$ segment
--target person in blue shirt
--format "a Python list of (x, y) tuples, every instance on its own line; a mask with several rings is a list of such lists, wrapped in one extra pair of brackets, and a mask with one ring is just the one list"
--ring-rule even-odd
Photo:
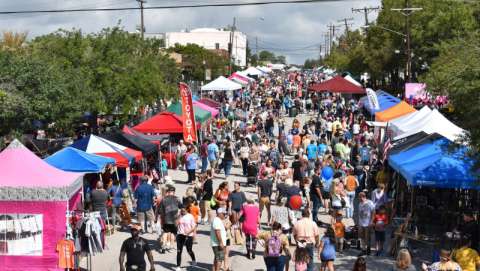
[(361, 158), (361, 162), (367, 163), (370, 162), (370, 153), (371, 149), (370, 148), (367, 144), (367, 142), (364, 142), (362, 146), (359, 150), (359, 153)]
[(212, 141), (208, 146), (207, 148), (208, 158), (210, 165), (211, 169), (215, 170), (217, 166), (219, 155), (219, 148), (217, 144), (212, 139)]
[(319, 156), (323, 157), (327, 151), (328, 149), (328, 147), (326, 141), (326, 135), (322, 135), (322, 137), (320, 141), (318, 143), (318, 147), (317, 145), (318, 151), (317, 150), (318, 156)]
[(312, 171), (315, 167), (315, 163), (317, 158), (318, 148), (314, 140), (311, 140), (310, 144), (306, 147), (306, 151), (308, 160), (308, 176), (311, 176)]
[(188, 153), (187, 151), (186, 163), (186, 167), (188, 176), (188, 180), (187, 182), (188, 184), (193, 183), (194, 180), (195, 182), (195, 174), (197, 167), (197, 162), (199, 159), (199, 157), (195, 151), (193, 146), (190, 146)]
[[(155, 195), (153, 187), (148, 183), (148, 178), (145, 176), (141, 176), (141, 183), (134, 193), (134, 196), (137, 201), (137, 209), (136, 207), (137, 217), (138, 221), (142, 224), (142, 229), (146, 232), (153, 226), (154, 218), (154, 213), (152, 208)], [(145, 219), (147, 219), (147, 223), (145, 223)]]
[(335, 233), (333, 228), (332, 227), (328, 227), (326, 232), (324, 236), (322, 238), (320, 242), (319, 250), (320, 254), (320, 258), (322, 263), (321, 270), (334, 270), (334, 261), (336, 257), (335, 240)]
[(123, 189), (118, 180), (115, 180), (112, 186), (107, 191), (109, 195), (112, 199), (112, 208), (113, 206), (112, 219), (113, 225), (115, 228), (117, 219), (118, 211), (121, 206), (122, 202), (122, 195)]

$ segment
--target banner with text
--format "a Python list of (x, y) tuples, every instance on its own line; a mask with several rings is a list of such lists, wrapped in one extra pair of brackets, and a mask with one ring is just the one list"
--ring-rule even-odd
[(367, 88), (366, 91), (367, 96), (369, 103), (371, 109), (378, 110), (380, 109), (380, 107), (377, 96), (375, 92), (375, 91), (370, 88)]
[(183, 129), (183, 133), (184, 141), (191, 143), (197, 141), (196, 126), (192, 99), (192, 94), (188, 85), (184, 83), (180, 83), (179, 87), (180, 91), (180, 95), (182, 100), (182, 111)]

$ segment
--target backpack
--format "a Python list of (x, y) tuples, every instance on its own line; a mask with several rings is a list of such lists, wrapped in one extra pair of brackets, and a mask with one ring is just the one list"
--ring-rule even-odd
[(281, 241), (278, 236), (274, 235), (272, 235), (268, 240), (267, 244), (268, 250), (267, 248), (268, 253), (267, 254), (268, 257), (279, 257), (281, 253)]
[(355, 177), (351, 176), (348, 176), (346, 179), (346, 190), (350, 192), (355, 191), (356, 187), (357, 189), (357, 184), (355, 180)]

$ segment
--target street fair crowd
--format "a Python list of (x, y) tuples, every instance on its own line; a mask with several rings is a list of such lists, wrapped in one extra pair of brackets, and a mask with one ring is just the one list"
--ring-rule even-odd
[[(182, 270), (182, 256), (184, 247), (191, 259), (189, 266), (197, 265), (194, 247), (211, 247), (212, 271), (232, 270), (231, 257), (232, 246), (245, 246), (245, 258), (252, 259), (262, 255), (267, 270), (339, 270), (335, 260), (348, 252), (358, 257), (349, 270), (370, 270), (367, 266), (367, 257), (393, 257), (395, 261), (388, 270), (476, 270), (480, 269), (478, 209), (480, 199), (477, 192), (474, 174), (467, 171), (460, 175), (448, 172), (445, 164), (459, 157), (440, 152), (439, 148), (453, 144), (454, 131), (463, 131), (446, 119), (439, 111), (426, 106), (418, 111), (397, 97), (382, 91), (366, 90), (350, 76), (344, 77), (325, 70), (295, 71), (273, 71), (259, 66), (254, 73), (236, 73), (227, 80), (238, 85), (229, 90), (205, 88), (193, 101), (198, 140), (191, 142), (182, 137), (182, 103), (172, 103), (166, 110), (131, 128), (126, 126), (118, 136), (86, 136), (45, 160), (51, 165), (66, 171), (65, 159), (74, 155), (101, 167), (83, 176), (82, 199), (66, 198), (68, 232), (56, 245), (61, 268), (78, 268), (73, 256), (76, 252), (101, 253), (105, 244), (105, 236), (119, 230), (129, 230), (133, 236), (122, 243), (119, 259), (120, 270), (155, 270), (151, 244), (141, 236), (145, 233), (158, 233), (158, 252), (176, 254), (175, 270)], [(174, 171), (185, 171), (188, 177), (180, 182), (189, 185), (184, 196), (178, 193), (178, 181), (171, 177)], [(205, 245), (197, 240), (199, 226), (210, 227), (210, 243)], [(0, 237), (0, 254), (8, 254)], [(231, 173), (233, 168), (241, 168), (241, 177)], [(0, 235), (9, 228), (0, 223)], [(465, 168), (471, 168), (470, 164), (460, 164)], [(465, 153), (464, 146), (456, 152)]]

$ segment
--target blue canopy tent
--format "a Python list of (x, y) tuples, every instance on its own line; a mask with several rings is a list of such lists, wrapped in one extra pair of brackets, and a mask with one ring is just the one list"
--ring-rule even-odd
[(98, 173), (103, 172), (104, 168), (109, 164), (115, 165), (115, 159), (87, 153), (78, 149), (70, 147), (67, 147), (59, 151), (44, 159), (47, 163), (57, 168), (65, 171), (74, 172), (94, 173)]
[(380, 90), (379, 89), (376, 93), (379, 104), (379, 109), (375, 109), (371, 106), (367, 97), (367, 96), (361, 98), (360, 101), (365, 109), (372, 115), (375, 115), (376, 112), (380, 112), (392, 107), (397, 104), (401, 101), (400, 99), (384, 91)]
[(477, 182), (473, 169), (474, 161), (466, 156), (467, 148), (462, 146), (452, 150), (447, 149), (453, 144), (445, 138), (440, 138), (412, 148), (389, 157), (389, 162), (390, 166), (402, 175), (411, 186), (424, 186), (438, 188), (465, 189), (475, 189), (480, 190), (480, 186)]

